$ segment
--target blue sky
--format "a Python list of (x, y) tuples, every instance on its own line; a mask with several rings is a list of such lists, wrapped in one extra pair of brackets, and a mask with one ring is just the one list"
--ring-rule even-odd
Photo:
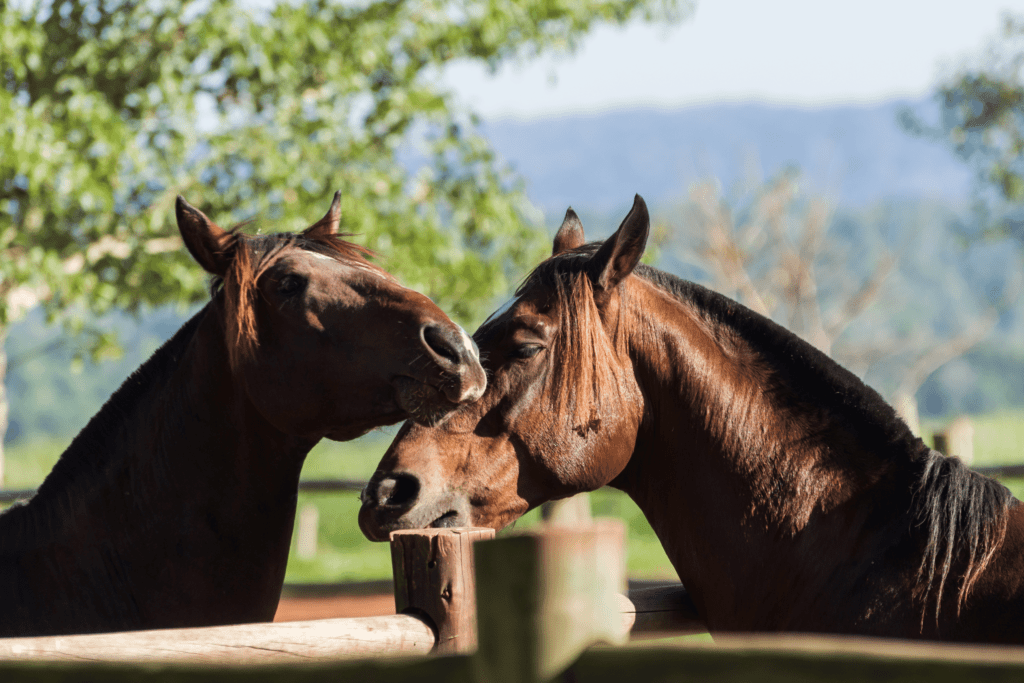
[(700, 0), (691, 18), (672, 28), (634, 24), (623, 29), (601, 27), (588, 36), (578, 54), (545, 57), (530, 63), (507, 65), (493, 77), (478, 65), (456, 64), (443, 75), (444, 82), (457, 92), (461, 102), (487, 118), (534, 118), (556, 114), (604, 111), (617, 108), (646, 107), (669, 108), (711, 102), (753, 100), (813, 107), (838, 103), (867, 103), (898, 97), (919, 97), (928, 93), (943, 75), (953, 72), (964, 57), (980, 52), (987, 40), (997, 35), (1004, 10), (1024, 15), (1024, 0), (864, 0), (837, 2), (830, 0)]

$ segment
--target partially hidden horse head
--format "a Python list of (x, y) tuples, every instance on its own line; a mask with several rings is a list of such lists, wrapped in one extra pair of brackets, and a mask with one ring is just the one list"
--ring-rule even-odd
[(225, 231), (179, 196), (176, 207), (179, 228), (189, 252), (204, 269), (216, 277), (215, 287), (224, 291), (220, 302), (231, 370), (244, 383), (248, 396), (270, 422), (289, 434), (345, 440), (408, 417), (422, 424), (436, 424), (458, 405), (475, 400), (482, 394), (486, 381), (474, 342), (425, 295), (403, 287), (391, 274), (367, 260), (368, 250), (344, 240), (339, 233), (341, 195), (337, 193), (327, 214), (303, 232), (249, 236), (237, 230)]
[(33, 498), (0, 514), (0, 636), (82, 633), (268, 621), (274, 617), (284, 579), (296, 507), (298, 483), (305, 456), (322, 437), (344, 440), (408, 417), (422, 425), (437, 425), (453, 410), (480, 397), (487, 382), (473, 341), (425, 296), (400, 285), (395, 278), (366, 259), (368, 252), (338, 235), (340, 198), (336, 194), (327, 215), (303, 232), (252, 236), (219, 227), (179, 196), (176, 209), (179, 230), (190, 253), (215, 278), (211, 300), (122, 384), (66, 449)]
[(511, 301), (491, 316), (474, 335), (483, 352), (491, 386), (474, 406), (456, 412), (441, 430), (419, 429), (411, 423), (404, 426), (364, 492), (360, 522), (367, 537), (382, 541), (390, 530), (402, 527), (479, 525), (500, 529), (542, 502), (601, 487), (619, 475), (631, 456), (645, 407), (626, 347), (627, 331), (620, 317), (623, 291), (619, 286), (639, 262), (648, 234), (648, 214), (640, 197), (618, 231), (622, 239), (611, 239), (598, 249), (585, 247), (582, 225), (571, 208), (554, 241), (554, 255), (529, 276)]
[(726, 297), (639, 263), (650, 227), (647, 209), (639, 196), (616, 232), (602, 243), (586, 244), (579, 219), (570, 209), (554, 239), (553, 254), (527, 277), (513, 298), (475, 332), (490, 384), (479, 401), (459, 408), (439, 427), (405, 423), (363, 492), (359, 523), (368, 538), (381, 541), (394, 529), (474, 525), (500, 529), (543, 502), (610, 485), (626, 492), (645, 514), (711, 631), (785, 631), (848, 633), (893, 637), (1024, 643), (1024, 510), (1005, 487), (926, 447), (876, 392), (803, 339)]

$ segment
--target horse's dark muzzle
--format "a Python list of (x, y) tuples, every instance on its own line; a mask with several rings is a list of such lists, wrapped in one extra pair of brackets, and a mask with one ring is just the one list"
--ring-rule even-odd
[(429, 356), (442, 374), (442, 380), (437, 388), (451, 403), (460, 404), (475, 401), (482, 395), (486, 387), (486, 374), (479, 362), (479, 351), (474, 341), (458, 326), (453, 324), (443, 325), (428, 323), (421, 328), (421, 338)]
[(412, 505), (417, 497), (420, 486), (418, 479), (411, 475), (399, 473), (388, 476), (376, 481), (371, 480), (361, 493), (361, 499), (364, 504), (371, 502), (379, 508), (388, 508), (403, 511)]
[(361, 493), (362, 505), (359, 514), (359, 526), (366, 537), (373, 541), (387, 541), (391, 532), (400, 529), (435, 528), (450, 528), (470, 525), (469, 502), (464, 495), (451, 492), (442, 492), (436, 496), (423, 496), (422, 491), (423, 485), (417, 477), (408, 473), (383, 473), (377, 472)]
[(362, 503), (358, 519), (360, 528), (366, 537), (373, 541), (387, 541), (390, 532), (401, 527), (398, 522), (402, 515), (412, 507), (418, 496), (420, 489), (419, 480), (414, 476), (401, 473), (396, 473), (381, 477), (374, 475), (360, 494), (360, 499)]

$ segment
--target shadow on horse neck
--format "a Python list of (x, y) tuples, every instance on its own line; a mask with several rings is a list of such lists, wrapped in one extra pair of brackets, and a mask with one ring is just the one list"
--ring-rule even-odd
[(484, 375), (467, 335), (424, 296), (400, 286), (389, 274), (365, 260), (366, 251), (339, 239), (337, 195), (328, 215), (302, 233), (252, 237), (221, 229), (179, 198), (178, 224), (190, 253), (216, 278), (213, 298), (121, 386), (69, 446), (31, 501), (0, 514), (0, 635), (79, 633), (265, 621), (273, 618), (284, 577), (295, 512), (299, 476), (305, 455), (322, 438), (347, 439), (410, 416), (433, 424), (460, 403), (477, 398), (483, 390)]
[[(640, 198), (617, 232), (604, 243), (584, 245), (582, 228), (571, 209), (555, 239), (554, 255), (528, 277), (512, 303), (482, 325), (475, 335), (492, 380), (480, 402), (458, 409), (445, 424), (432, 428), (406, 424), (384, 457), (364, 495), (360, 523), (368, 537), (379, 540), (392, 528), (445, 524), (504, 526), (540, 503), (609, 484), (627, 492), (643, 510), (711, 631), (795, 631), (1019, 642), (1024, 634), (1015, 616), (1022, 606), (1017, 577), (1024, 576), (1022, 526), (1016, 502), (1005, 488), (926, 448), (879, 395), (810, 344), (726, 297), (638, 263), (649, 226)], [(403, 497), (377, 495), (394, 489), (415, 492)]]

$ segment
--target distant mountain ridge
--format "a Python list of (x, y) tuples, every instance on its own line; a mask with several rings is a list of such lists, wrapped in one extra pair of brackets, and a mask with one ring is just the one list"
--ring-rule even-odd
[(726, 189), (739, 180), (751, 164), (766, 179), (793, 165), (800, 168), (813, 191), (830, 193), (846, 206), (857, 207), (892, 198), (927, 197), (957, 205), (968, 199), (972, 178), (968, 167), (939, 142), (911, 135), (899, 125), (898, 113), (907, 106), (925, 120), (937, 119), (938, 105), (929, 100), (894, 100), (866, 106), (843, 105), (814, 109), (763, 104), (711, 104), (671, 110), (639, 110), (563, 116), (530, 121), (507, 119), (485, 121), (483, 131), (499, 154), (526, 180), (528, 195), (550, 217), (570, 204), (591, 213), (611, 213), (629, 206), (634, 192), (640, 192), (650, 204), (661, 205), (681, 199), (694, 181), (711, 176), (719, 177)]

